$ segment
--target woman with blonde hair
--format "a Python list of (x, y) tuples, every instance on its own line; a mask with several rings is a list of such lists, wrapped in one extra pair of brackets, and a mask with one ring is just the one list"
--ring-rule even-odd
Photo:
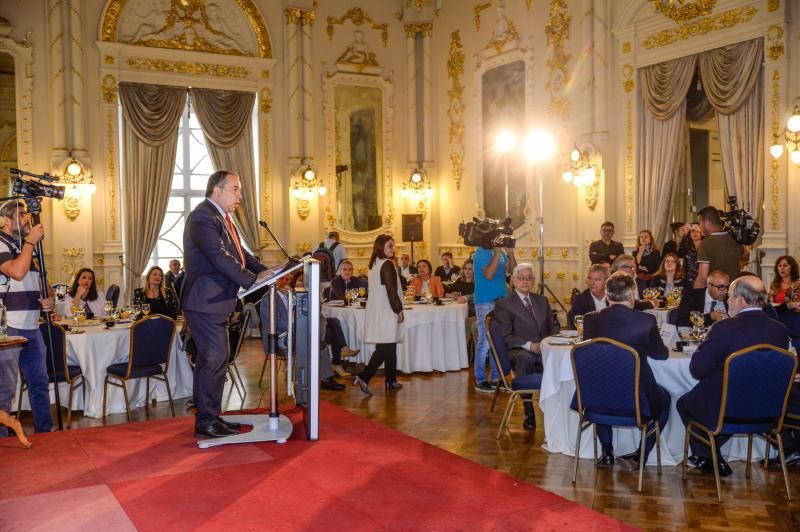
[(134, 293), (133, 302), (138, 305), (147, 304), (150, 306), (150, 314), (160, 314), (176, 319), (178, 311), (177, 297), (172, 287), (167, 287), (164, 281), (164, 271), (157, 265), (150, 268), (145, 276), (145, 283), (144, 287), (135, 289)]

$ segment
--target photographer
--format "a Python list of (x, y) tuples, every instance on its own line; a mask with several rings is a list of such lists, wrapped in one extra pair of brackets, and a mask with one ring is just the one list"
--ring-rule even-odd
[(31, 218), (23, 201), (11, 200), (0, 205), (0, 271), (1, 293), (7, 312), (8, 335), (25, 337), (28, 341), (19, 354), (19, 366), (27, 382), (35, 432), (48, 432), (52, 430), (53, 424), (50, 409), (49, 382), (46, 366), (46, 349), (38, 324), (40, 310), (53, 311), (54, 301), (52, 297), (41, 299), (39, 289), (39, 272), (32, 258), (37, 244), (44, 237), (44, 227), (40, 224), (31, 227)]
[(506, 275), (510, 275), (517, 264), (513, 248), (504, 248), (498, 247), (508, 238), (501, 234), (490, 240), (486, 238), (474, 253), (473, 257), (475, 276), (475, 286), (474, 297), (477, 326), (477, 339), (474, 358), (475, 390), (484, 393), (494, 393), (494, 383), (500, 377), (494, 361), (491, 357), (491, 382), (486, 375), (486, 363), (489, 347), (485, 325), (485, 316), (494, 309), (495, 301), (502, 299), (507, 295)]
[(739, 262), (743, 252), (743, 248), (730, 233), (724, 230), (723, 222), (719, 210), (712, 206), (707, 206), (698, 212), (698, 222), (700, 229), (705, 237), (698, 252), (697, 261), (698, 265), (697, 276), (694, 282), (694, 288), (705, 288), (708, 275), (711, 271), (720, 270), (728, 274), (731, 279), (740, 271)]

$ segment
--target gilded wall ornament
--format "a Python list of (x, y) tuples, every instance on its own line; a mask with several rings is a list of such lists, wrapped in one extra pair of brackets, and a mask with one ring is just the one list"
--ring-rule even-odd
[(771, 12), (778, 10), (780, 7), (780, 0), (768, 0), (768, 11)]
[(545, 87), (549, 94), (550, 99), (548, 110), (551, 117), (566, 123), (568, 117), (570, 103), (566, 96), (566, 87), (569, 83), (570, 79), (567, 67), (570, 57), (566, 52), (565, 45), (569, 37), (569, 33), (571, 18), (568, 11), (566, 0), (550, 0), (548, 19), (545, 30), (547, 44), (551, 49), (551, 57), (547, 60), (548, 76)]
[(131, 68), (139, 70), (158, 71), (164, 72), (183, 73), (198, 75), (207, 75), (216, 77), (239, 78), (247, 78), (249, 74), (248, 70), (244, 67), (224, 65), (220, 64), (165, 60), (145, 58), (131, 58), (126, 62)]
[(338, 18), (331, 16), (327, 17), (327, 33), (329, 40), (333, 38), (334, 30), (334, 25), (343, 25), (345, 21), (350, 20), (354, 25), (359, 27), (366, 24), (369, 28), (381, 31), (382, 43), (385, 48), (388, 44), (388, 24), (385, 23), (381, 24), (375, 23), (368, 13), (357, 7), (349, 10), (342, 17)]
[(422, 33), (426, 37), (430, 37), (432, 34), (432, 23), (423, 23), (419, 24), (405, 24), (404, 29), (408, 38), (414, 38), (418, 33)]
[(642, 47), (646, 49), (652, 49), (661, 47), (719, 30), (728, 29), (749, 21), (756, 15), (758, 9), (753, 6), (733, 9), (695, 21), (684, 23), (677, 27), (663, 30), (648, 36), (642, 43)]
[(78, 270), (85, 267), (84, 254), (84, 248), (63, 248), (62, 257), (64, 261), (62, 268), (62, 281), (70, 283)]
[(496, 9), (496, 19), (495, 26), (489, 41), (485, 47), (485, 49), (493, 48), (499, 54), (507, 44), (516, 43), (519, 39), (519, 35), (513, 23), (509, 20), (505, 14), (505, 5), (501, 2)]
[(354, 33), (354, 40), (339, 57), (336, 64), (349, 65), (355, 66), (357, 72), (361, 72), (367, 67), (379, 67), (375, 54), (369, 50), (368, 46), (364, 40), (363, 32), (356, 30)]
[(261, 112), (266, 113), (270, 113), (272, 109), (272, 102), (273, 104), (272, 96), (272, 92), (270, 88), (265, 87), (260, 91), (259, 100), (259, 108)]
[(116, 215), (116, 170), (115, 163), (116, 159), (115, 148), (114, 123), (114, 112), (108, 109), (106, 112), (106, 139), (105, 137), (107, 166), (106, 173), (106, 184), (108, 196), (108, 219), (110, 240), (115, 241), (117, 238)]
[[(771, 197), (770, 228), (773, 230), (779, 230), (779, 163), (777, 159), (772, 158), (771, 164), (770, 187)], [(771, 125), (774, 138), (778, 138), (781, 133), (781, 127), (779, 122), (780, 110), (780, 83), (781, 75), (779, 70), (775, 70), (771, 77), (771, 112), (772, 118)]]
[(784, 31), (782, 27), (773, 25), (768, 28), (766, 35), (767, 47), (767, 55), (771, 60), (776, 60), (783, 56), (785, 51), (783, 41)]
[(449, 100), (448, 117), (450, 122), (449, 131), (449, 137), (451, 168), (451, 174), (456, 185), (456, 189), (459, 191), (463, 173), (464, 139), (464, 113), (463, 94), (464, 88), (461, 81), (464, 70), (464, 53), (459, 31), (457, 30), (451, 33), (450, 50), (447, 63), (447, 70), (451, 85), (448, 91)]
[(631, 93), (634, 89), (635, 85), (634, 78), (634, 74), (635, 72), (633, 68), (630, 64), (624, 65), (622, 70), (623, 78), (623, 88), (625, 93)]
[(116, 104), (118, 95), (117, 82), (116, 78), (110, 74), (106, 74), (102, 80), (102, 89), (103, 99), (105, 103), (112, 104)]
[(480, 4), (476, 4), (473, 8), (474, 16), (474, 22), (476, 30), (480, 30), (481, 18), (481, 12), (487, 9), (492, 6), (492, 1), (490, 0), (488, 2)]
[(682, 23), (695, 18), (711, 14), (712, 10), (716, 3), (716, 0), (698, 0), (694, 1), (678, 0), (650, 0), (654, 10), (673, 20), (678, 23)]

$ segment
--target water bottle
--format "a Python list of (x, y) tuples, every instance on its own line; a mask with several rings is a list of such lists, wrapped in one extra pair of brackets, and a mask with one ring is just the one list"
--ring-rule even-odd
[(0, 339), (6, 339), (7, 335), (7, 310), (2, 299), (0, 299)]

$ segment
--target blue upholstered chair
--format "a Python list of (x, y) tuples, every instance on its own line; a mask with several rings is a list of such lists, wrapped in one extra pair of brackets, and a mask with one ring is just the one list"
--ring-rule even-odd
[(148, 316), (135, 322), (130, 328), (130, 352), (128, 361), (108, 366), (104, 385), (103, 408), (103, 417), (105, 417), (107, 408), (107, 393), (109, 384), (123, 388), (128, 421), (131, 421), (130, 407), (126, 385), (127, 380), (140, 378), (146, 378), (146, 391), (145, 408), (149, 411), (149, 382), (150, 378), (163, 381), (166, 385), (172, 416), (176, 417), (167, 373), (169, 368), (171, 350), (174, 339), (176, 328), (175, 321), (166, 316), (157, 314)]
[(668, 311), (667, 316), (667, 323), (673, 325), (677, 325), (678, 313), (678, 309), (676, 308)]
[(597, 464), (597, 440), (595, 424), (638, 428), (641, 432), (638, 491), (642, 492), (646, 437), (656, 434), (657, 472), (661, 475), (660, 430), (656, 420), (651, 417), (646, 397), (639, 389), (640, 375), (640, 359), (636, 351), (629, 346), (609, 338), (600, 337), (576, 344), (570, 353), (576, 387), (576, 402), (579, 422), (575, 454), (574, 472), (572, 483), (576, 483), (582, 433), (589, 425), (593, 427), (594, 459)]
[(504, 414), (495, 439), (499, 439), (503, 431), (507, 427), (517, 401), (528, 402), (535, 406), (532, 393), (540, 391), (542, 379), (542, 374), (533, 374), (516, 377), (512, 368), (509, 352), (505, 343), (500, 326), (491, 314), (486, 316), (485, 323), (490, 349), (500, 373), (500, 378), (497, 385), (490, 411), (494, 409), (500, 391), (510, 393)]
[(113, 284), (108, 287), (106, 294), (106, 300), (112, 302), (116, 309), (118, 302), (120, 293), (120, 289), (118, 285)]
[(708, 445), (711, 451), (718, 501), (722, 503), (717, 451), (715, 436), (720, 435), (748, 434), (746, 477), (750, 478), (753, 435), (757, 435), (777, 445), (785, 482), (787, 497), (791, 501), (791, 494), (780, 432), (783, 427), (789, 393), (797, 367), (797, 359), (791, 352), (765, 344), (759, 344), (734, 352), (725, 360), (719, 415), (715, 425), (709, 427), (696, 420), (689, 420), (686, 430), (682, 478), (686, 480), (689, 440), (694, 438)]

